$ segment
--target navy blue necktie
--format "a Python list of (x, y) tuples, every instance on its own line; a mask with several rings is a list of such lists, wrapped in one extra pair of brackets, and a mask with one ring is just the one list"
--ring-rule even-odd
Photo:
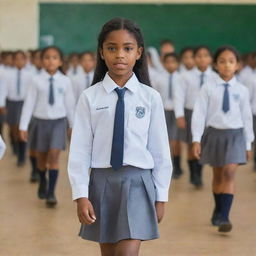
[(171, 73), (169, 76), (169, 99), (172, 99), (172, 80), (173, 76)]
[(222, 108), (225, 113), (229, 111), (230, 110), (229, 97), (229, 93), (228, 89), (229, 85), (228, 83), (224, 84), (223, 84), (225, 88), (224, 93), (223, 100), (223, 104)]
[(205, 72), (201, 73), (200, 78), (200, 86), (201, 88), (204, 82), (205, 73), (203, 73)]
[(121, 89), (117, 88), (115, 90), (118, 96), (118, 100), (116, 106), (115, 116), (114, 123), (113, 138), (112, 143), (111, 158), (110, 163), (112, 167), (114, 170), (118, 170), (122, 167), (123, 163), (124, 143), (124, 112), (125, 108), (124, 99), (126, 88)]
[(21, 89), (21, 70), (18, 70), (17, 75), (17, 81), (16, 85), (17, 89), (17, 95), (20, 96), (21, 91), (20, 93)]
[(90, 79), (89, 74), (86, 74), (86, 88), (85, 86), (86, 89), (89, 88), (90, 84)]
[(55, 100), (54, 99), (54, 95), (53, 80), (54, 80), (53, 77), (50, 77), (49, 79), (50, 83), (49, 90), (49, 101), (48, 101), (50, 105), (53, 105)]

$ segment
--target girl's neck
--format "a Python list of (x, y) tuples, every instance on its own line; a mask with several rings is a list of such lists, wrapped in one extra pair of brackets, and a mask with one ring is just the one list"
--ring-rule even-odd
[(119, 75), (121, 76), (112, 73), (109, 71), (108, 73), (109, 75), (116, 84), (121, 87), (125, 87), (124, 86), (131, 77), (132, 77), (133, 73), (134, 72), (131, 72), (125, 75)]
[(46, 72), (52, 76), (54, 76), (57, 72), (59, 70), (52, 71), (46, 70)]
[(223, 80), (226, 82), (230, 81), (234, 76), (234, 74), (231, 76), (224, 76), (220, 74), (220, 76), (222, 79)]
[(207, 67), (197, 67), (199, 71), (204, 72), (209, 68)]

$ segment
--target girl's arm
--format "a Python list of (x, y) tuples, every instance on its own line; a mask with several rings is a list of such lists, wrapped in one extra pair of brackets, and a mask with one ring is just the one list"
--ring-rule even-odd
[(74, 119), (75, 105), (75, 100), (73, 91), (71, 81), (69, 80), (65, 94), (65, 106), (68, 120), (69, 124), (69, 127), (72, 128)]
[(244, 131), (246, 143), (246, 147), (247, 151), (250, 151), (251, 149), (252, 143), (254, 139), (253, 126), (253, 121), (252, 112), (250, 104), (249, 93), (248, 89), (243, 87), (245, 93), (240, 105), (241, 107), (241, 113), (244, 126)]
[(1, 134), (0, 137), (0, 158), (1, 160), (5, 152), (6, 146), (3, 140), (2, 139)]
[(74, 125), (73, 128), (70, 146), (70, 149), (68, 163), (68, 173), (70, 182), (72, 189), (72, 196), (73, 200), (85, 197), (88, 198), (89, 174), (89, 170), (91, 166), (91, 159), (93, 138), (93, 134), (91, 124), (91, 116), (89, 104), (88, 100), (84, 92), (80, 97), (75, 113)]
[(28, 89), (28, 90), (23, 107), (19, 126), (19, 130), (22, 131), (27, 131), (35, 106), (37, 101), (37, 90), (36, 83), (34, 82), (32, 82)]
[(166, 124), (163, 105), (161, 98), (159, 93), (155, 92), (152, 102), (151, 118), (150, 122), (148, 138), (148, 148), (154, 160), (154, 167), (152, 171), (153, 179), (156, 189), (156, 201), (163, 202), (168, 202), (168, 193), (171, 179), (172, 171), (172, 165), (170, 153), (169, 143)]
[(196, 101), (193, 111), (192, 118), (192, 122), (191, 126), (193, 142), (196, 142), (200, 143), (205, 127), (206, 123), (206, 119), (207, 115), (209, 98), (208, 93), (207, 84), (205, 84), (200, 91), (199, 95)]

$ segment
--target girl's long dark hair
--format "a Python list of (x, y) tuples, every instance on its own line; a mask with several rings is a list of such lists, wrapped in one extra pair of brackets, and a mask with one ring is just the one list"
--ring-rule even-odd
[(134, 36), (137, 42), (138, 46), (143, 48), (142, 54), (139, 60), (137, 60), (135, 65), (133, 71), (137, 77), (140, 82), (149, 86), (150, 86), (150, 83), (148, 71), (147, 60), (145, 52), (145, 47), (143, 37), (140, 29), (136, 23), (131, 20), (117, 17), (111, 20), (104, 24), (100, 33), (98, 37), (97, 58), (97, 63), (92, 84), (93, 85), (103, 80), (105, 75), (108, 70), (104, 60), (101, 57), (100, 51), (103, 47), (103, 44), (107, 37), (110, 32), (117, 30), (126, 30)]

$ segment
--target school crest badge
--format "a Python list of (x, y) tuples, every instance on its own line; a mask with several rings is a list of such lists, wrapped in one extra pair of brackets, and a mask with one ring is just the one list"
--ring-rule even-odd
[(238, 94), (233, 94), (233, 97), (235, 101), (239, 101), (240, 97), (240, 95)]
[(140, 119), (144, 117), (145, 115), (145, 108), (140, 106), (136, 107), (136, 117)]
[(59, 94), (63, 94), (64, 91), (63, 88), (59, 87), (58, 90)]

